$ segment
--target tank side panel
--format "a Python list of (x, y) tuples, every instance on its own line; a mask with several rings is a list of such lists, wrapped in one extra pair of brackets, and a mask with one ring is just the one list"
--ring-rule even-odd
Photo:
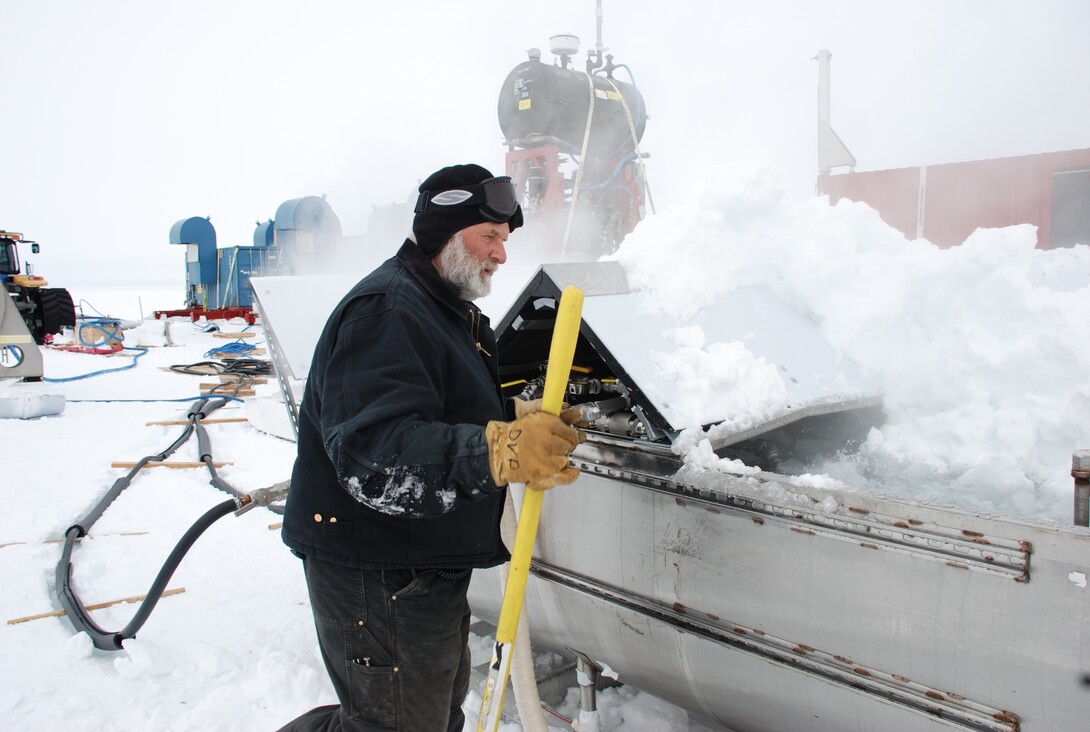
[[(777, 481), (723, 477), (714, 502), (585, 473), (575, 485), (548, 493), (535, 557), (542, 573), (554, 567), (598, 588), (595, 606), (589, 610), (579, 590), (541, 579), (528, 606), (535, 639), (553, 647), (572, 647), (602, 658), (634, 685), (743, 729), (820, 728), (798, 722), (822, 716), (823, 729), (931, 729), (932, 720), (893, 726), (882, 714), (918, 714), (877, 694), (851, 691), (852, 683), (828, 680), (843, 672), (887, 679), (901, 693), (954, 706), (965, 705), (1019, 717), (1025, 729), (1078, 729), (1090, 699), (1077, 685), (1080, 674), (1090, 669), (1090, 645), (1082, 629), (1090, 623), (1090, 594), (1083, 585), (1090, 570), (1090, 532), (970, 516), (955, 512), (845, 494), (828, 522), (806, 520), (817, 500)], [(1030, 557), (1025, 574), (993, 568), (1007, 557)], [(869, 530), (878, 511), (906, 528)], [(854, 698), (829, 706), (831, 684)], [(797, 668), (783, 658), (813, 662), (815, 671)], [(626, 602), (645, 609), (632, 616)]]

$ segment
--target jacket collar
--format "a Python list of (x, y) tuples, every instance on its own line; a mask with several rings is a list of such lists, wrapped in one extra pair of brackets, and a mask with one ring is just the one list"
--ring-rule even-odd
[(396, 256), (406, 268), (434, 298), (454, 310), (460, 318), (464, 319), (471, 315), (477, 309), (475, 305), (459, 298), (454, 288), (441, 278), (431, 259), (427, 257), (413, 241), (406, 239)]
[(443, 280), (432, 262), (413, 241), (407, 239), (395, 256), (430, 295), (453, 311), (464, 323), (478, 351), (484, 360), (491, 376), (502, 398), (502, 389), (498, 372), (497, 343), (488, 319), (476, 304), (461, 299), (452, 286)]

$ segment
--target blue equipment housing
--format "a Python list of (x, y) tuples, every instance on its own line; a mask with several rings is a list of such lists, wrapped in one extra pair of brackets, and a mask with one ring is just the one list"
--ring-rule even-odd
[[(218, 250), (218, 259), (219, 279), (217, 285), (217, 307), (252, 307), (253, 294), (249, 278), (275, 273), (280, 261), (279, 250), (263, 244), (255, 246), (240, 246)], [(255, 242), (259, 239), (255, 231)]]
[(334, 270), (341, 231), (340, 221), (323, 197), (309, 196), (287, 201), (278, 207), (275, 219), (257, 223), (253, 236), (253, 245), (217, 248), (215, 228), (208, 218), (193, 217), (176, 222), (170, 232), (170, 244), (186, 244), (186, 307), (213, 310), (236, 307), (250, 308), (253, 304), (251, 277), (292, 274), (313, 274)]
[(200, 306), (210, 309), (207, 301), (210, 290), (215, 300), (215, 286), (217, 277), (216, 256), (217, 246), (215, 229), (208, 218), (198, 217), (192, 217), (177, 221), (171, 228), (169, 242), (186, 246), (186, 307)]
[(288, 274), (319, 274), (334, 271), (338, 245), (342, 234), (341, 223), (323, 196), (309, 196), (286, 201), (279, 206), (275, 215), (273, 236), (275, 246), (283, 252), (285, 266)]

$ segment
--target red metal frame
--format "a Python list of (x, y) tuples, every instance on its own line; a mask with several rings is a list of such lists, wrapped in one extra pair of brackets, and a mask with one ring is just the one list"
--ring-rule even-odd
[[(564, 229), (563, 222), (567, 212), (566, 178), (560, 168), (560, 148), (553, 144), (543, 144), (536, 147), (509, 150), (506, 156), (505, 173), (512, 178), (522, 204), (527, 223), (547, 232), (546, 237), (554, 247), (560, 247)], [(620, 172), (613, 185), (606, 189), (593, 191), (585, 190), (579, 194), (580, 208), (586, 205), (602, 214), (612, 212), (619, 215), (618, 227), (621, 238), (631, 232), (642, 218), (644, 202), (643, 193), (635, 172), (636, 161), (629, 161)], [(614, 170), (616, 159), (604, 164), (608, 170)]]
[(189, 317), (192, 321), (196, 321), (203, 317), (208, 320), (227, 320), (235, 318), (242, 318), (249, 324), (255, 324), (257, 317), (252, 308), (239, 306), (212, 310), (206, 310), (202, 307), (175, 310), (155, 311), (153, 316), (157, 319), (173, 317)]
[[(544, 145), (540, 147), (521, 149), (511, 149), (506, 156), (506, 172), (512, 179), (528, 214), (547, 218), (564, 212), (565, 203), (564, 190), (564, 178), (559, 169), (559, 148), (555, 145)], [(543, 192), (539, 201), (528, 201), (530, 174), (535, 169), (540, 170), (545, 182)]]

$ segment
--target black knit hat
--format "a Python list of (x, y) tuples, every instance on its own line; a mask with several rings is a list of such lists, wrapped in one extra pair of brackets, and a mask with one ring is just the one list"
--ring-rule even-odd
[(523, 224), (522, 208), (517, 203), (514, 187), (509, 177), (494, 177), (490, 171), (474, 163), (446, 167), (434, 173), (421, 183), (412, 227), (418, 245), (427, 257), (434, 257), (453, 235), (468, 227), (487, 222), (508, 223), (512, 231)]

